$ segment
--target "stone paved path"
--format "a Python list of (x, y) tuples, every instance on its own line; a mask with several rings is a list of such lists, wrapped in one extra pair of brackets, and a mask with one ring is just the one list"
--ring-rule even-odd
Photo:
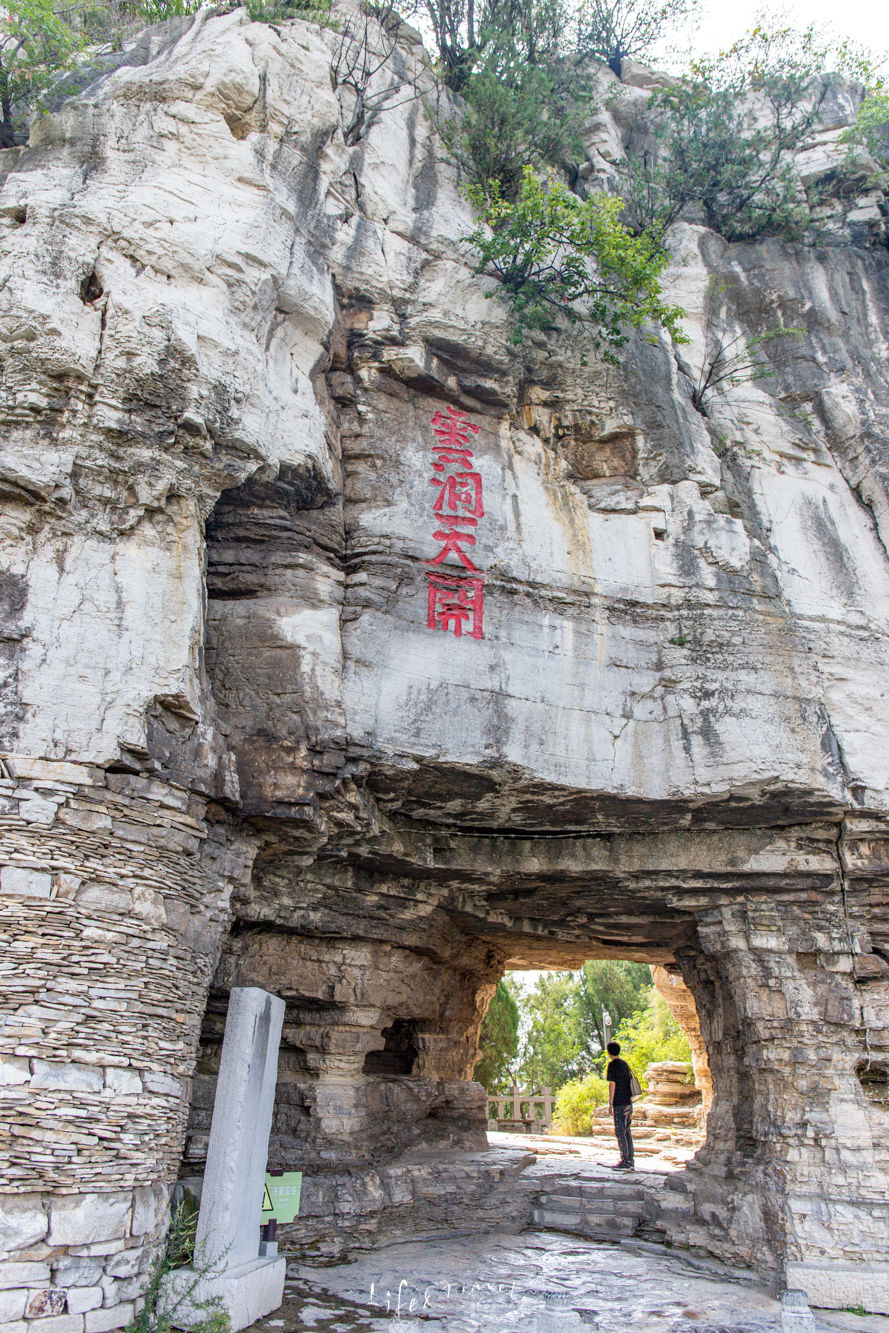
[[(435, 1329), (455, 1333), (564, 1333), (591, 1327), (603, 1333), (780, 1333), (780, 1307), (763, 1288), (693, 1264), (679, 1253), (633, 1241), (615, 1245), (535, 1230), (519, 1235), (500, 1234), (417, 1240), (362, 1254), (356, 1261), (325, 1268), (298, 1266), (291, 1268), (282, 1309), (253, 1326), (253, 1333), (382, 1333), (432, 1333)], [(819, 1314), (819, 1333), (838, 1329), (869, 1333), (886, 1333), (889, 1319)]]

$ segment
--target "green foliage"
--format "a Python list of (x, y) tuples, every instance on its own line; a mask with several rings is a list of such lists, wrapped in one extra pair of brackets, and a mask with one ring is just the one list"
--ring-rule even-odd
[(609, 1099), (608, 1085), (602, 1077), (594, 1072), (584, 1077), (572, 1080), (562, 1086), (557, 1094), (553, 1118), (553, 1131), (558, 1134), (575, 1135), (590, 1135), (594, 1129), (596, 1108), (607, 1104)]
[[(485, 1081), (488, 1091), (508, 1091), (513, 1080), (524, 1093), (538, 1092), (547, 1086), (557, 1093), (557, 1111), (564, 1124), (578, 1122), (609, 1096), (602, 1080), (608, 1056), (602, 1051), (601, 1011), (603, 1003), (616, 1023), (615, 1035), (622, 1045), (622, 1054), (642, 1081), (648, 1063), (664, 1060), (691, 1061), (690, 1044), (663, 1000), (650, 984), (650, 971), (645, 964), (611, 960), (586, 963), (580, 973), (542, 973), (530, 989), (515, 985), (509, 977), (504, 988), (517, 1004), (519, 1054), (503, 1061), (499, 1087)], [(513, 1018), (511, 1006), (508, 1017), (491, 1026), (492, 1066), (508, 1042), (512, 1051)], [(579, 1129), (565, 1129), (569, 1133), (587, 1132)]]
[(582, 201), (555, 178), (542, 181), (526, 167), (516, 201), (505, 200), (495, 182), (469, 191), (482, 219), (468, 238), (481, 254), (476, 273), (491, 272), (499, 278), (503, 295), (511, 304), (515, 323), (513, 342), (521, 343), (525, 331), (553, 329), (557, 314), (574, 323), (582, 321), (607, 360), (616, 361), (616, 352), (627, 342), (627, 330), (651, 321), (667, 329), (676, 341), (686, 341), (678, 325), (684, 311), (663, 302), (659, 279), (668, 259), (659, 243), (649, 234), (634, 235), (621, 221), (622, 200), (601, 193)]
[(845, 131), (842, 137), (844, 142), (865, 148), (880, 168), (880, 178), (876, 183), (885, 188), (889, 171), (889, 91), (879, 85), (868, 89), (858, 110), (854, 124)]
[[(180, 1327), (185, 1306), (190, 1306), (198, 1311), (198, 1318), (190, 1317), (188, 1323), (189, 1333), (228, 1333), (230, 1321), (218, 1298), (196, 1299), (196, 1293), (201, 1282), (215, 1273), (218, 1264), (205, 1262), (195, 1246), (197, 1211), (181, 1204), (173, 1213), (165, 1245), (151, 1265), (140, 1311), (126, 1327), (123, 1333), (171, 1333), (172, 1329)], [(161, 1300), (164, 1280), (167, 1275), (184, 1264), (190, 1264), (192, 1275), (182, 1288), (176, 1302), (170, 1303)]]
[(585, 81), (580, 71), (557, 62), (529, 62), (514, 34), (509, 34), (487, 46), (464, 89), (465, 108), (459, 117), (439, 124), (446, 147), (471, 184), (484, 190), (494, 181), (503, 199), (512, 201), (519, 195), (525, 167), (543, 168), (555, 162), (570, 168), (583, 157), (580, 109), (584, 99)]
[(809, 221), (808, 200), (799, 176), (797, 158), (812, 142), (833, 70), (852, 78), (868, 74), (868, 62), (849, 48), (827, 44), (812, 27), (803, 32), (759, 27), (720, 56), (692, 63), (688, 73), (671, 86), (652, 94), (646, 123), (637, 127), (637, 145), (630, 153), (622, 187), (627, 200), (627, 218), (636, 229), (666, 226), (681, 215), (699, 221), (731, 240), (747, 240), (766, 235), (800, 239)]
[(137, 10), (139, 15), (150, 24), (161, 22), (174, 17), (195, 14), (202, 6), (205, 0), (138, 0)]
[(578, 1001), (580, 1021), (585, 1035), (586, 1049), (591, 1058), (603, 1051), (605, 1046), (605, 1033), (602, 1021), (603, 1007), (612, 1018), (612, 1031), (616, 1030), (623, 1021), (644, 1007), (648, 999), (648, 990), (652, 984), (650, 968), (644, 964), (614, 960), (598, 960), (585, 963), (581, 973)]
[(662, 1061), (678, 1061), (689, 1063), (689, 1076), (691, 1080), (691, 1049), (687, 1038), (670, 1011), (664, 999), (652, 988), (648, 995), (648, 1002), (644, 1009), (622, 1023), (615, 1035), (621, 1046), (621, 1056), (632, 1068), (646, 1092), (645, 1070), (649, 1064)]
[(697, 0), (588, 0), (580, 6), (577, 22), (580, 32), (580, 46), (590, 57), (603, 61), (620, 78), (624, 59), (644, 60), (651, 56), (653, 47), (668, 33), (687, 21), (699, 6)]
[(251, 20), (257, 22), (277, 22), (290, 18), (299, 17), (323, 23), (330, 8), (330, 0), (244, 0), (244, 6)]
[[(472, 17), (473, 43), (461, 49), (458, 77), (442, 56), (446, 82), (460, 90), (463, 102), (459, 107), (449, 104), (449, 114), (435, 116), (448, 152), (461, 167), (470, 184), (485, 186), (495, 180), (503, 198), (514, 199), (519, 191), (523, 167), (559, 165), (571, 173), (583, 159), (583, 126), (592, 94), (591, 78), (570, 38), (569, 10), (564, 0), (487, 0)], [(428, 0), (435, 8), (439, 0)]]
[(50, 0), (6, 0), (0, 19), (0, 148), (10, 147), (27, 139), (27, 117), (38, 103), (40, 94), (71, 65), (81, 45), (81, 40), (68, 19), (70, 11)]
[[(560, 315), (588, 326), (595, 346), (612, 362), (627, 340), (628, 330), (651, 320), (682, 341), (678, 323), (683, 312), (661, 300), (660, 275), (667, 262), (658, 230), (634, 235), (620, 222), (621, 202), (602, 194), (580, 199), (551, 173), (557, 168), (575, 181), (583, 158), (582, 121), (588, 117), (592, 87), (589, 76), (590, 36), (605, 20), (606, 10), (594, 2), (581, 11), (562, 0), (483, 0), (477, 12), (471, 0), (424, 0), (432, 20), (447, 85), (462, 92), (464, 104), (451, 119), (438, 122), (449, 153), (463, 170), (479, 222), (468, 238), (481, 255), (476, 271), (496, 275), (514, 314), (513, 342), (521, 343), (527, 330), (550, 331)], [(651, 0), (613, 0), (612, 18), (624, 20), (630, 12), (653, 22)], [(683, 8), (688, 0), (664, 0), (670, 13)]]
[(572, 973), (544, 973), (538, 979), (533, 989), (520, 995), (520, 1005), (525, 1020), (521, 1052), (516, 1077), (522, 1091), (533, 1092), (546, 1087), (556, 1090), (578, 1073), (584, 1045), (577, 1004), (579, 983)]
[(479, 1057), (472, 1076), (490, 1093), (507, 1091), (510, 1085), (510, 1066), (518, 1051), (519, 1011), (513, 989), (508, 979), (504, 978), (499, 982), (482, 1024), (479, 1045)]
[(485, 46), (500, 39), (505, 39), (512, 29), (519, 44), (522, 33), (530, 29), (553, 29), (555, 17), (561, 13), (562, 0), (420, 0), (420, 7), (425, 13), (432, 27), (445, 85), (454, 91), (463, 92)]

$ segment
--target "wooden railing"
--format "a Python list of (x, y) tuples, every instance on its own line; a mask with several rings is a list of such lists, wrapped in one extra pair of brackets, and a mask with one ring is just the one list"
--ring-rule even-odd
[(489, 1094), (487, 1098), (488, 1108), (488, 1128), (492, 1130), (510, 1130), (528, 1133), (545, 1133), (551, 1130), (555, 1100), (548, 1086), (539, 1093), (522, 1092), (515, 1085), (509, 1094)]

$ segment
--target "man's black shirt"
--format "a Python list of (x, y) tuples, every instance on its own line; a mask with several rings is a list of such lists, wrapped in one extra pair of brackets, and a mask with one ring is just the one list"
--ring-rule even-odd
[(632, 1104), (631, 1087), (630, 1089), (631, 1070), (625, 1061), (617, 1057), (609, 1062), (606, 1072), (606, 1081), (615, 1084), (613, 1103), (614, 1108)]

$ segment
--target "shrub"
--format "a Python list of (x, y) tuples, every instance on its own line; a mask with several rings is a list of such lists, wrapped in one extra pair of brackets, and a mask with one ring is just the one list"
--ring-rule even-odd
[(630, 151), (621, 187), (627, 198), (627, 218), (636, 229), (664, 227), (681, 215), (705, 224), (730, 240), (750, 240), (767, 234), (798, 240), (809, 222), (809, 210), (797, 163), (799, 154), (811, 145), (831, 79), (830, 68), (852, 77), (868, 73), (868, 61), (847, 49), (830, 47), (812, 27), (803, 32), (758, 28), (717, 58), (693, 62), (687, 75), (651, 96), (647, 118), (637, 129), (637, 146)]
[(493, 272), (499, 279), (504, 297), (510, 302), (515, 320), (513, 342), (521, 342), (526, 329), (551, 330), (558, 314), (587, 326), (595, 346), (612, 362), (627, 339), (627, 330), (651, 321), (666, 329), (676, 341), (686, 341), (678, 325), (684, 311), (663, 302), (659, 279), (668, 259), (660, 244), (647, 233), (636, 236), (620, 221), (623, 200), (600, 193), (582, 201), (556, 179), (539, 180), (530, 168), (525, 168), (516, 201), (505, 200), (495, 182), (469, 191), (482, 219), (469, 238), (481, 256), (475, 272)]
[[(182, 1204), (174, 1210), (165, 1245), (150, 1266), (139, 1312), (125, 1328), (123, 1333), (170, 1333), (175, 1328), (180, 1328), (190, 1306), (196, 1313), (189, 1317), (187, 1326), (191, 1333), (230, 1333), (230, 1320), (218, 1297), (201, 1298), (198, 1292), (206, 1279), (217, 1275), (223, 1257), (216, 1263), (208, 1262), (195, 1246), (197, 1212)], [(191, 1273), (177, 1298), (171, 1303), (165, 1297), (164, 1285), (167, 1276), (184, 1264), (191, 1265)]]
[(879, 167), (879, 177), (875, 183), (885, 189), (889, 172), (889, 92), (879, 86), (868, 89), (858, 110), (854, 124), (845, 131), (842, 137), (844, 142), (865, 147)]
[(159, 23), (170, 18), (195, 14), (202, 6), (204, 0), (138, 0), (136, 7), (138, 14), (150, 24)]
[(577, 20), (581, 31), (581, 43), (588, 55), (607, 64), (617, 76), (621, 78), (623, 62), (628, 58), (644, 60), (652, 54), (652, 49), (668, 32), (684, 22), (697, 7), (697, 0), (619, 0), (589, 0), (582, 6)]
[(289, 18), (301, 18), (324, 25), (327, 20), (327, 16), (330, 6), (330, 0), (244, 0), (244, 7), (252, 21), (270, 23), (283, 21)]
[(600, 1075), (591, 1073), (584, 1077), (567, 1083), (558, 1091), (554, 1110), (553, 1131), (560, 1134), (579, 1135), (590, 1135), (593, 1131), (596, 1108), (607, 1104), (609, 1099), (608, 1085)]

